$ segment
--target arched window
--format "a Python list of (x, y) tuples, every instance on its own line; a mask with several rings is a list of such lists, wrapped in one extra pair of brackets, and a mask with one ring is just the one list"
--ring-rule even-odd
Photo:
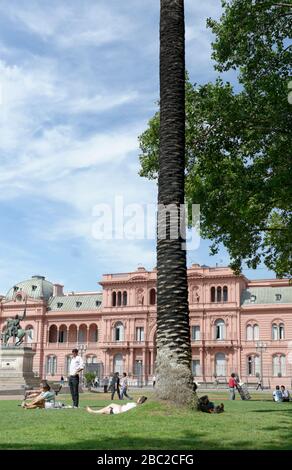
[(248, 341), (252, 341), (253, 339), (253, 329), (252, 325), (248, 324), (250, 325), (247, 325), (246, 330), (246, 340)]
[(275, 340), (284, 340), (285, 334), (285, 330), (284, 323), (273, 323), (272, 328), (272, 339)]
[(247, 375), (255, 376), (260, 375), (260, 360), (259, 356), (255, 355), (249, 355), (247, 358)]
[(49, 329), (49, 343), (56, 343), (57, 341), (57, 326), (55, 325), (51, 325)]
[(67, 329), (66, 325), (61, 325), (59, 329), (58, 342), (61, 343), (65, 343), (67, 340)]
[(215, 302), (215, 287), (211, 287), (211, 302)]
[(69, 326), (69, 328), (68, 339), (69, 343), (77, 343), (77, 326), (73, 324)]
[(117, 341), (124, 341), (124, 327), (122, 323), (121, 322), (117, 322), (114, 329), (114, 340)]
[(215, 339), (218, 340), (224, 340), (225, 338), (225, 324), (224, 320), (220, 319), (217, 319), (215, 323)]
[(57, 357), (53, 355), (49, 355), (51, 356), (47, 356), (46, 367), (46, 374), (51, 375), (55, 375), (57, 371)]
[(122, 293), (119, 291), (117, 295), (117, 306), (121, 306), (122, 304)]
[(95, 343), (98, 342), (98, 328), (96, 324), (91, 324), (89, 328), (89, 342)]
[(68, 375), (69, 375), (70, 370), (70, 366), (72, 358), (72, 355), (69, 355), (65, 357), (65, 374)]
[(112, 295), (112, 306), (116, 306), (117, 300), (116, 292), (113, 292)]
[(277, 324), (273, 324), (272, 327), (272, 338), (273, 340), (277, 340), (279, 339), (278, 336), (278, 328)]
[(255, 341), (259, 340), (259, 325), (255, 324), (253, 327), (253, 338)]
[(150, 291), (150, 305), (155, 305), (156, 303), (156, 291), (153, 287)]
[(228, 300), (228, 288), (229, 287), (225, 286), (223, 288), (223, 302), (227, 302)]
[(87, 327), (85, 324), (81, 324), (78, 331), (78, 343), (86, 343), (87, 341)]
[(249, 341), (255, 341), (259, 340), (259, 325), (257, 324), (253, 324), (255, 325), (248, 324), (246, 328), (246, 340)]
[(126, 306), (127, 304), (127, 293), (125, 290), (123, 293), (123, 305)]
[(215, 357), (215, 373), (217, 377), (227, 376), (226, 375), (226, 361), (225, 354), (223, 353), (217, 353)]
[(97, 363), (97, 356), (95, 355), (88, 355), (86, 358), (86, 363), (89, 364), (93, 364)]
[(217, 289), (217, 302), (221, 302), (222, 300), (222, 290), (220, 286), (218, 286)]
[(286, 374), (286, 356), (281, 354), (278, 354), (273, 356), (273, 375), (277, 377), (285, 376)]

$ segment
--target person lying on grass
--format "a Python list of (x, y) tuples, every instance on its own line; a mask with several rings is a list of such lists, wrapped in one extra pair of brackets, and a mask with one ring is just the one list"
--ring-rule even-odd
[(52, 407), (52, 403), (53, 405), (55, 401), (55, 394), (53, 390), (52, 391), (48, 383), (43, 383), (41, 391), (30, 403), (23, 402), (21, 406), (26, 409), (46, 408), (48, 404), (48, 407)]
[(124, 405), (121, 405), (113, 403), (99, 410), (94, 410), (88, 406), (86, 407), (86, 411), (93, 414), (119, 414), (128, 411), (133, 408), (144, 403), (147, 399), (147, 397), (143, 396), (142, 396), (138, 398), (136, 403), (128, 403)]
[(200, 398), (199, 398), (197, 407), (199, 411), (210, 413), (220, 413), (224, 412), (224, 405), (223, 403), (219, 404), (221, 405), (215, 406), (213, 402), (210, 402), (208, 397), (207, 395)]

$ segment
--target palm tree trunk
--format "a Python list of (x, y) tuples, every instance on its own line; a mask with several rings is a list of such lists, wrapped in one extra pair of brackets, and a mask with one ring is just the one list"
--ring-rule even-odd
[(160, 398), (167, 399), (182, 403), (191, 403), (193, 395), (192, 391), (191, 356), (187, 278), (185, 240), (185, 231), (184, 222), (181, 211), (181, 206), (184, 202), (185, 135), (185, 54), (184, 21), (184, 0), (161, 0), (160, 27), (160, 138), (159, 161), (158, 196), (157, 262), (157, 384), (157, 393)]

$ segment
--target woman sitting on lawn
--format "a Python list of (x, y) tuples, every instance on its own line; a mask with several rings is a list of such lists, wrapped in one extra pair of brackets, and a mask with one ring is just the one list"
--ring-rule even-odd
[(46, 382), (42, 384), (41, 394), (38, 391), (38, 395), (29, 403), (24, 402), (22, 403), (22, 407), (28, 409), (44, 408), (48, 407), (52, 407), (55, 401), (55, 394), (53, 390), (52, 390), (47, 382)]
[(147, 397), (143, 396), (142, 396), (138, 398), (136, 403), (128, 403), (124, 405), (121, 405), (113, 403), (105, 407), (100, 410), (96, 410), (96, 411), (89, 407), (86, 407), (86, 409), (89, 413), (96, 414), (119, 414), (127, 411), (135, 407), (144, 403), (147, 399)]

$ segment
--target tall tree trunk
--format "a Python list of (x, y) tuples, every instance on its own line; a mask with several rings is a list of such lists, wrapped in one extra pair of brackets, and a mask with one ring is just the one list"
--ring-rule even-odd
[[(160, 25), (160, 138), (159, 161), (158, 196), (157, 260), (157, 372), (157, 393), (160, 398), (187, 404), (193, 401), (191, 367), (191, 353), (189, 319), (187, 277), (186, 263), (185, 236), (184, 221), (181, 216), (181, 206), (184, 202), (185, 135), (185, 48), (184, 15), (184, 0), (161, 0)], [(180, 229), (175, 237), (176, 226)]]

